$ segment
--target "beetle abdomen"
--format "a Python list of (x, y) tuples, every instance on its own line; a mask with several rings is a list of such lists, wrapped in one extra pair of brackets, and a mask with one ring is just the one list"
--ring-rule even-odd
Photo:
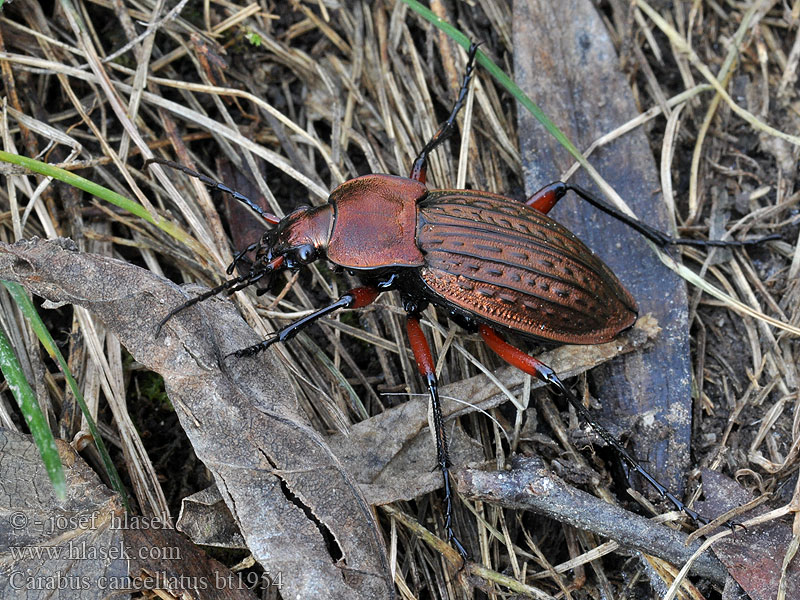
[(633, 324), (637, 315), (636, 303), (609, 268), (573, 234), (547, 216), (519, 202), (486, 192), (434, 190), (420, 203), (417, 242), (425, 257), (425, 265), (419, 273), (430, 292), (442, 298), (444, 304), (452, 304), (473, 314), (480, 320), (551, 341), (593, 344), (608, 341)]

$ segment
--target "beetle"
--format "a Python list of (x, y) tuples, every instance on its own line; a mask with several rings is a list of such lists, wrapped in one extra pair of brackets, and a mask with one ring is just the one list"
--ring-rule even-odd
[(223, 292), (229, 294), (266, 280), (280, 270), (296, 270), (322, 258), (358, 277), (364, 285), (350, 290), (332, 303), (276, 331), (260, 343), (233, 353), (238, 358), (252, 356), (279, 342), (284, 342), (318, 319), (340, 309), (366, 307), (385, 291), (398, 290), (406, 316), (407, 335), (420, 373), (426, 382), (431, 403), (438, 465), (442, 472), (446, 506), (445, 523), (448, 539), (466, 561), (467, 552), (455, 536), (447, 438), (442, 418), (434, 359), (420, 325), (420, 313), (430, 304), (444, 309), (455, 323), (479, 335), (495, 353), (514, 366), (554, 386), (609, 445), (668, 501), (702, 525), (710, 521), (685, 505), (644, 469), (609, 432), (600, 426), (551, 368), (504, 340), (501, 332), (512, 332), (531, 339), (550, 343), (597, 344), (609, 341), (634, 324), (638, 313), (636, 301), (610, 269), (570, 231), (546, 215), (569, 190), (612, 217), (619, 219), (662, 247), (671, 244), (727, 246), (758, 243), (775, 237), (739, 242), (675, 239), (619, 212), (577, 186), (558, 181), (546, 186), (522, 202), (484, 191), (427, 189), (426, 174), (428, 155), (453, 132), (473, 74), (478, 45), (472, 43), (459, 94), (449, 116), (416, 157), (408, 178), (383, 174), (364, 175), (345, 182), (332, 191), (326, 205), (300, 208), (281, 219), (268, 213), (242, 194), (182, 165), (159, 158), (147, 159), (181, 170), (249, 205), (271, 226), (257, 242), (238, 252), (228, 269), (229, 275), (242, 264), (247, 265), (241, 274), (173, 309), (160, 323), (159, 330), (172, 316), (196, 303)]

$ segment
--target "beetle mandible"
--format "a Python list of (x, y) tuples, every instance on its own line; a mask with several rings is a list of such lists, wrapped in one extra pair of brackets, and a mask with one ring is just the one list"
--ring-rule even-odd
[[(556, 182), (535, 193), (525, 203), (480, 190), (429, 190), (425, 184), (428, 156), (454, 129), (472, 77), (478, 45), (472, 43), (460, 92), (449, 116), (416, 157), (408, 178), (382, 174), (365, 175), (345, 182), (331, 192), (327, 205), (300, 208), (282, 219), (263, 211), (251, 200), (228, 187), (179, 164), (156, 158), (147, 160), (175, 167), (244, 202), (273, 227), (257, 242), (237, 253), (227, 271), (230, 275), (239, 264), (250, 263), (245, 272), (173, 309), (161, 322), (158, 329), (179, 311), (221, 292), (232, 293), (264, 280), (280, 270), (295, 270), (323, 258), (357, 276), (365, 285), (352, 289), (332, 303), (276, 331), (260, 343), (233, 353), (237, 357), (251, 356), (290, 338), (318, 319), (342, 308), (365, 308), (383, 292), (398, 290), (407, 316), (407, 333), (419, 371), (426, 382), (431, 402), (438, 464), (442, 472), (446, 505), (445, 524), (448, 539), (466, 560), (467, 552), (454, 534), (447, 438), (443, 422), (433, 356), (420, 325), (420, 314), (429, 304), (444, 308), (455, 322), (469, 331), (476, 331), (495, 353), (517, 368), (555, 386), (605, 441), (615, 448), (625, 461), (678, 509), (703, 525), (709, 521), (685, 505), (645, 470), (612, 435), (594, 421), (587, 410), (549, 367), (503, 340), (500, 331), (513, 332), (539, 341), (578, 344), (597, 344), (609, 341), (636, 322), (637, 303), (609, 268), (571, 232), (546, 215), (569, 190), (602, 211), (622, 221), (660, 246), (671, 244), (730, 246), (765, 241), (728, 242), (675, 239), (622, 214), (577, 186)], [(252, 263), (244, 257), (255, 250)]]

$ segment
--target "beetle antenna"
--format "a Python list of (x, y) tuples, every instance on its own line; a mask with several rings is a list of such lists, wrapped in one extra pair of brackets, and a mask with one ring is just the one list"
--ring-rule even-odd
[(197, 296), (192, 298), (170, 311), (159, 323), (156, 330), (156, 336), (158, 336), (162, 328), (173, 316), (194, 305), (220, 293), (224, 292), (229, 295), (246, 288), (256, 283), (282, 267), (285, 260), (283, 256), (279, 256), (265, 264), (263, 263), (254, 265), (249, 273), (227, 280), (221, 284)]
[(144, 169), (151, 164), (155, 163), (175, 169), (200, 180), (200, 181), (212, 188), (228, 194), (245, 204), (253, 210), (266, 221), (273, 226), (280, 222), (280, 218), (264, 210), (249, 198), (222, 183), (217, 181), (186, 166), (176, 162), (158, 157), (151, 157), (146, 160), (143, 166)]
[(225, 292), (231, 294), (249, 285), (262, 278), (267, 273), (260, 273), (254, 277), (251, 273), (227, 280), (218, 286), (214, 287), (199, 295), (190, 299), (172, 310), (160, 321), (157, 327), (156, 335), (159, 335), (162, 328), (173, 316), (194, 305), (220, 293)]

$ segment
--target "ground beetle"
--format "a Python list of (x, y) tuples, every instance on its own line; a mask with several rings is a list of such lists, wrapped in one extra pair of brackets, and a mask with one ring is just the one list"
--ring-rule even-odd
[[(344, 182), (332, 192), (326, 205), (300, 208), (282, 219), (265, 212), (249, 199), (230, 188), (178, 164), (161, 159), (149, 160), (175, 167), (246, 203), (273, 227), (258, 242), (237, 253), (227, 273), (245, 264), (244, 273), (190, 300), (170, 312), (160, 325), (187, 307), (224, 291), (229, 294), (264, 280), (279, 270), (295, 270), (323, 258), (357, 276), (364, 283), (329, 305), (277, 331), (259, 344), (234, 352), (236, 357), (248, 357), (289, 339), (317, 319), (342, 308), (360, 308), (371, 304), (382, 291), (398, 290), (407, 316), (407, 333), (420, 373), (426, 380), (432, 406), (438, 462), (443, 474), (448, 538), (466, 560), (467, 553), (454, 534), (452, 524), (452, 500), (447, 442), (439, 401), (435, 363), (419, 322), (421, 312), (430, 304), (445, 309), (455, 322), (469, 331), (477, 331), (490, 348), (510, 364), (554, 386), (610, 445), (665, 498), (700, 524), (708, 522), (657, 482), (590, 414), (550, 368), (502, 339), (499, 330), (516, 333), (539, 341), (579, 344), (597, 344), (609, 341), (636, 322), (637, 303), (612, 272), (579, 238), (545, 214), (570, 190), (599, 209), (629, 225), (660, 246), (675, 244), (728, 246), (761, 242), (705, 242), (672, 238), (620, 213), (576, 186), (558, 182), (546, 186), (523, 203), (488, 192), (469, 190), (429, 190), (425, 184), (428, 155), (453, 131), (473, 73), (477, 45), (472, 44), (459, 96), (448, 118), (416, 157), (408, 178), (382, 174), (367, 175)], [(254, 260), (245, 257), (254, 250)]]

